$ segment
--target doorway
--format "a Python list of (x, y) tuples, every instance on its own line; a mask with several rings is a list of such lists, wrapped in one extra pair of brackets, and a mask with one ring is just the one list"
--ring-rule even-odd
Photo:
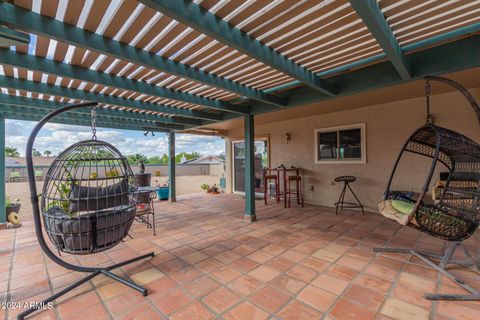
[[(268, 138), (256, 138), (254, 142), (254, 149), (255, 188), (255, 192), (259, 194), (263, 194), (264, 187), (263, 184), (263, 169), (269, 166)], [(245, 142), (243, 141), (233, 141), (232, 145), (233, 167), (233, 191), (236, 193), (245, 193)]]

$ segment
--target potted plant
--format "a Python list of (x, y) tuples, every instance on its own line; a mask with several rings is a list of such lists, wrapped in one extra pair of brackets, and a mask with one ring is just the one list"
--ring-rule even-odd
[(201, 187), (201, 189), (205, 190), (207, 193), (211, 193), (212, 192), (209, 185), (207, 184), (202, 184)]
[(21, 204), (19, 199), (15, 199), (15, 203), (11, 201), (10, 197), (6, 197), (6, 207), (7, 221), (11, 223), (16, 226), (20, 224), (20, 220), (18, 215), (19, 209), (20, 211)]
[(219, 194), (219, 189), (217, 185), (215, 184), (210, 188), (212, 189), (212, 193), (215, 194)]
[(157, 191), (157, 196), (159, 200), (168, 200), (169, 194), (169, 181), (162, 185), (157, 181), (159, 180), (155, 180), (156, 186), (158, 188)]

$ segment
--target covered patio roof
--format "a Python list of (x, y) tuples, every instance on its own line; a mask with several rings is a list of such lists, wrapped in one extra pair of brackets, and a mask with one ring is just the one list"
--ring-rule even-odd
[[(7, 118), (37, 120), (49, 110), (65, 103), (85, 101), (99, 101), (101, 108), (98, 126), (147, 131), (190, 131), (196, 128), (243, 116), (275, 111), (357, 93), (414, 80), (429, 74), (440, 74), (480, 67), (480, 3), (476, 1), (397, 1), (391, 0), (341, 1), (271, 1), (215, 0), (175, 1), (161, 0), (119, 1), (16, 0), (0, 2), (0, 44), (14, 44), (0, 49), (0, 114)], [(89, 125), (88, 115), (67, 114), (56, 120), (63, 123)], [(19, 31), (29, 35), (29, 42), (23, 39)]]

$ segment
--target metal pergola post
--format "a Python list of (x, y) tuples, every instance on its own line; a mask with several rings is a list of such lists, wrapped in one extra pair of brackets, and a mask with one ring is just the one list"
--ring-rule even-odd
[(255, 134), (254, 129), (254, 115), (244, 115), (244, 126), (245, 148), (245, 212), (244, 219), (252, 222), (256, 221), (255, 200), (255, 162), (254, 138)]
[(2, 226), (6, 224), (6, 208), (5, 185), (5, 118), (0, 115), (0, 229), (2, 229)]
[(175, 181), (176, 177), (175, 172), (175, 133), (173, 132), (169, 132), (168, 134), (167, 132), (169, 145), (168, 148), (168, 159), (169, 159), (168, 163), (169, 185), (169, 201), (172, 202), (176, 202), (176, 185)]

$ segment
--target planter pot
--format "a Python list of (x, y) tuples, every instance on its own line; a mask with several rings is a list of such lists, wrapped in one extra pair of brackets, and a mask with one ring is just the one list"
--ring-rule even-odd
[(133, 183), (138, 186), (150, 186), (151, 174), (149, 173), (138, 173), (134, 174), (134, 181)]
[(157, 191), (157, 196), (159, 200), (168, 200), (169, 194), (169, 187), (159, 187)]
[(7, 215), (10, 213), (14, 212), (17, 213), (19, 212), (21, 205), (20, 203), (12, 203), (14, 204), (10, 204), (10, 206), (6, 207), (6, 211)]
[[(151, 177), (151, 173), (138, 173), (134, 174), (134, 180), (133, 184), (137, 186), (143, 187), (146, 186), (150, 186)], [(150, 195), (148, 194), (140, 194), (139, 196), (138, 194), (137, 202), (140, 203), (148, 203), (150, 200)]]

